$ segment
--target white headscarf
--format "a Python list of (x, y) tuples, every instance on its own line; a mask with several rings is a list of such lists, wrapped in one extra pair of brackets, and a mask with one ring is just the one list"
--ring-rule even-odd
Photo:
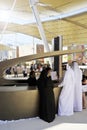
[(73, 62), (72, 64), (72, 68), (74, 72), (75, 83), (74, 96), (74, 111), (82, 111), (82, 72), (79, 67), (77, 62)]
[(80, 78), (81, 72), (81, 71), (77, 62), (75, 61), (73, 62), (72, 63), (72, 68), (74, 72), (76, 78), (75, 79), (79, 76), (80, 79), (79, 80), (81, 84), (82, 76)]

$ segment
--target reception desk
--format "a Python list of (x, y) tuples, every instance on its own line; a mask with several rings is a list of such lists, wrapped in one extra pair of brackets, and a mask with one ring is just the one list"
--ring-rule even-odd
[[(27, 91), (27, 87), (24, 91), (24, 89), (16, 91), (11, 91), (13, 90), (9, 91), (10, 90), (6, 91), (0, 90), (0, 120), (14, 120), (22, 118), (27, 118), (34, 117), (38, 116), (39, 112), (38, 113), (39, 109), (39, 96), (38, 89), (28, 90)], [(55, 87), (54, 89), (55, 99), (56, 111), (57, 109), (58, 99), (61, 88)]]

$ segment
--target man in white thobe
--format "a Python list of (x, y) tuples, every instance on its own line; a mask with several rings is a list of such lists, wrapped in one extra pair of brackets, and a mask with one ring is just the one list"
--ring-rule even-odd
[(73, 115), (73, 109), (74, 95), (74, 85), (75, 87), (74, 82), (74, 74), (72, 68), (69, 66), (68, 66), (64, 76), (63, 82), (59, 85), (64, 87), (62, 89), (59, 97), (58, 110), (58, 115), (61, 116), (66, 116)]
[(82, 111), (82, 72), (79, 67), (77, 62), (73, 62), (72, 64), (72, 68), (74, 72), (75, 83), (74, 96), (74, 111)]

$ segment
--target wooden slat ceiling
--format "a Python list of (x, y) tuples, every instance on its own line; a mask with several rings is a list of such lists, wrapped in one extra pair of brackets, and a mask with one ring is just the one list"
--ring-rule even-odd
[[(55, 19), (57, 20), (43, 22), (43, 26), (47, 40), (50, 44), (52, 40), (55, 36), (61, 35), (63, 36), (63, 44), (64, 46), (69, 45), (73, 44), (71, 43), (78, 44), (87, 44), (87, 11), (85, 12), (74, 16), (61, 19)], [(39, 12), (41, 17), (48, 17), (50, 18), (57, 15), (68, 13), (72, 11), (81, 9), (86, 8), (87, 8), (87, 0), (50, 0), (39, 0), (38, 7)], [(27, 23), (23, 25), (15, 23), (8, 23), (8, 24), (4, 33), (9, 32), (18, 33), (22, 33), (24, 34), (33, 36), (38, 38), (41, 39), (36, 23), (32, 23), (32, 24)], [(15, 14), (20, 14), (20, 18), (23, 20), (28, 20), (28, 17), (33, 18), (33, 15), (29, 4), (29, 0), (17, 0), (13, 12), (15, 12)], [(13, 0), (0, 0), (0, 10), (10, 10), (13, 2)], [(7, 22), (0, 22), (0, 31), (1, 33), (3, 29), (6, 23)], [(16, 15), (11, 16), (16, 19), (17, 19)]]
[(0, 51), (7, 50), (11, 50), (13, 49), (8, 46), (1, 44), (0, 45)]

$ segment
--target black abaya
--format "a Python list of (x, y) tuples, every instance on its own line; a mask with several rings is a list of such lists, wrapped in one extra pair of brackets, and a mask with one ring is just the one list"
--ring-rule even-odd
[(50, 77), (46, 77), (46, 79), (39, 79), (38, 82), (38, 86), (40, 97), (40, 108), (39, 106), (40, 110), (39, 108), (40, 112), (39, 110), (40, 118), (48, 122), (52, 122), (54, 120), (55, 116), (55, 102), (53, 88), (53, 83)]

